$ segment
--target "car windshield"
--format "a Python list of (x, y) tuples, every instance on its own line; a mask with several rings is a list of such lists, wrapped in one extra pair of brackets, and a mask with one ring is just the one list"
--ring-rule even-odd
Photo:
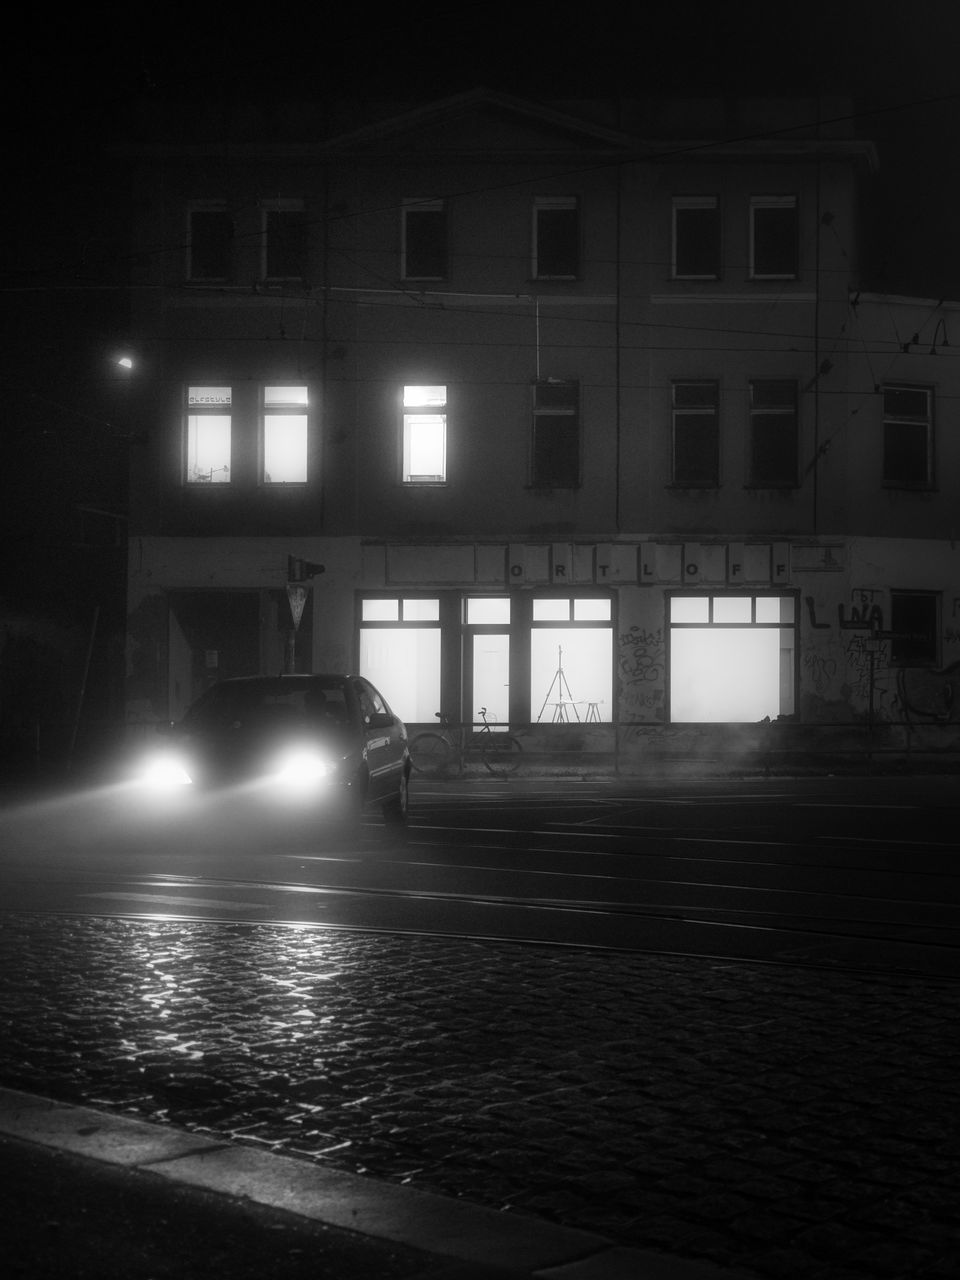
[(344, 684), (330, 682), (269, 680), (271, 681), (216, 685), (188, 711), (183, 723), (191, 729), (213, 729), (240, 726), (254, 730), (290, 727), (315, 730), (343, 728), (349, 724), (350, 716)]

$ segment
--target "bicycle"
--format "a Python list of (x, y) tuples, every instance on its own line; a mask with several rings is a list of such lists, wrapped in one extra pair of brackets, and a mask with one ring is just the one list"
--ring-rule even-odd
[(441, 778), (463, 773), (467, 757), (475, 754), (494, 777), (503, 778), (510, 776), (518, 769), (523, 750), (521, 743), (509, 734), (495, 731), (487, 719), (486, 707), (479, 709), (483, 727), (475, 730), (472, 725), (455, 724), (441, 712), (436, 713), (441, 723), (441, 732), (425, 731), (414, 736), (408, 746), (413, 770), (426, 777)]

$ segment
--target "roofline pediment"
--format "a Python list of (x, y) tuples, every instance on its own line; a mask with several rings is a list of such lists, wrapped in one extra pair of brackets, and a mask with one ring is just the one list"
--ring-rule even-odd
[(601, 126), (561, 111), (502, 92), (480, 88), (424, 104), (383, 118), (361, 128), (334, 136), (323, 144), (322, 151), (337, 151), (369, 147), (432, 125), (455, 120), (472, 112), (486, 110), (551, 129), (571, 140), (608, 149), (628, 149), (636, 145), (628, 134)]

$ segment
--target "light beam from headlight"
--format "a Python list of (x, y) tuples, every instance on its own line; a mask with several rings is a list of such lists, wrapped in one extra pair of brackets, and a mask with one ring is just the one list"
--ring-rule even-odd
[(150, 787), (161, 788), (172, 788), (191, 785), (193, 780), (184, 763), (175, 757), (163, 756), (149, 761), (142, 771), (141, 778), (144, 784)]
[(273, 781), (285, 787), (296, 789), (308, 788), (324, 782), (333, 774), (335, 768), (327, 758), (309, 749), (290, 750), (278, 759), (271, 775)]

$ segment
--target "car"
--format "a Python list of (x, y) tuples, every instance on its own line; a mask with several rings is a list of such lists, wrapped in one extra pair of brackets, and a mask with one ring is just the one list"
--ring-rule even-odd
[(229, 789), (233, 795), (276, 802), (288, 810), (314, 806), (357, 822), (366, 804), (379, 805), (387, 822), (403, 823), (408, 815), (410, 762), (406, 727), (375, 687), (362, 676), (335, 674), (288, 674), (229, 678), (213, 684), (189, 708), (181, 720), (161, 727), (164, 743), (144, 760), (138, 772), (140, 781), (152, 789), (200, 794)]

